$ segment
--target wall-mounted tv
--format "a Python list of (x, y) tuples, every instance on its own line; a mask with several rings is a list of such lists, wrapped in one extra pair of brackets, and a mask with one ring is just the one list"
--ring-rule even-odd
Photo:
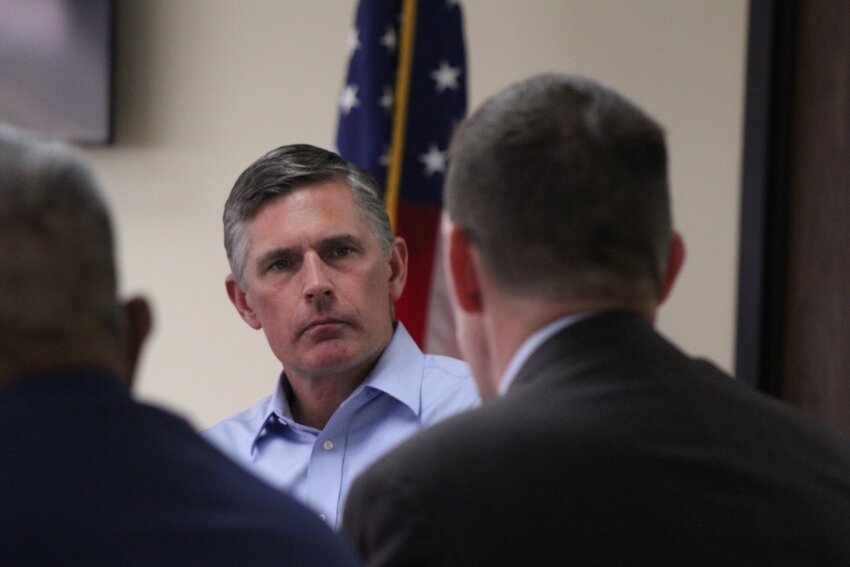
[(111, 142), (111, 96), (113, 0), (0, 0), (0, 121), (73, 142), (100, 144)]

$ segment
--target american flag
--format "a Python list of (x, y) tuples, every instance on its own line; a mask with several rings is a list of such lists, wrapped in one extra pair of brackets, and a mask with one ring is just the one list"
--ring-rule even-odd
[(384, 198), (396, 233), (407, 241), (409, 252), (408, 280), (404, 293), (396, 305), (396, 314), (424, 351), (456, 354), (451, 316), (446, 297), (445, 283), (439, 261), (439, 219), (442, 207), (442, 186), (445, 176), (448, 145), (452, 131), (466, 113), (466, 62), (460, 0), (361, 0), (348, 42), (349, 62), (347, 77), (339, 99), (339, 122), (336, 145), (339, 153), (369, 171), (384, 190)]

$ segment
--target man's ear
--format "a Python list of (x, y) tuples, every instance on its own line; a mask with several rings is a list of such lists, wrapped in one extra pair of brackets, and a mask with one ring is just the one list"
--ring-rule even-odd
[(389, 260), (390, 270), (389, 288), (390, 300), (393, 302), (397, 301), (402, 295), (406, 283), (408, 264), (408, 251), (406, 241), (400, 237), (395, 237), (393, 241)]
[(243, 289), (233, 274), (229, 274), (225, 280), (225, 284), (229, 299), (235, 307), (242, 318), (249, 326), (256, 330), (262, 328), (260, 321), (251, 307), (247, 299), (247, 294)]
[(134, 379), (138, 361), (142, 348), (152, 328), (152, 315), (150, 305), (144, 297), (133, 297), (123, 303), (122, 307), (124, 314), (126, 328), (127, 352), (127, 385), (131, 386)]
[(449, 221), (446, 245), (450, 275), (450, 286), (453, 294), (460, 308), (465, 311), (472, 313), (481, 311), (483, 306), (479, 268), (475, 260), (472, 243), (467, 234)]
[(659, 305), (665, 301), (669, 295), (684, 263), (686, 254), (684, 242), (680, 234), (674, 231), (670, 242), (666, 268), (659, 298)]

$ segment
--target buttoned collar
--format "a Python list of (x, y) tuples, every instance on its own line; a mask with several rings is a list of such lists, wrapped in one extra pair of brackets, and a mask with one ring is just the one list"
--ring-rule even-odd
[[(389, 344), (364, 382), (355, 389), (343, 405), (348, 404), (365, 393), (374, 392), (386, 394), (406, 406), (416, 415), (420, 415), (421, 403), (421, 379), (424, 369), (424, 356), (419, 348), (401, 322), (396, 322), (393, 336)], [(273, 427), (282, 423), (300, 431), (317, 433), (317, 430), (297, 423), (293, 419), (288, 397), (289, 389), (284, 370), (281, 374), (274, 392), (263, 413), (264, 418), (260, 421), (252, 446), (252, 454), (263, 436)]]
[(424, 369), (424, 355), (401, 322), (397, 322), (396, 327), (392, 340), (378, 361), (374, 369), (364, 382), (363, 387), (377, 390), (394, 398), (408, 407), (415, 415), (419, 416), (421, 405), (421, 379)]

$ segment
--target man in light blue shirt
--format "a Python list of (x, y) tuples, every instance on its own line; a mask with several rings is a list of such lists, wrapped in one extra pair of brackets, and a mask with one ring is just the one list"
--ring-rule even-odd
[(423, 354), (400, 322), (393, 322), (393, 304), (403, 293), (407, 272), (407, 249), (404, 240), (392, 235), (387, 214), (369, 175), (334, 153), (306, 145), (291, 145), (272, 150), (250, 166), (238, 179), (224, 208), (225, 245), (232, 272), (225, 280), (228, 296), (247, 325), (263, 330), (271, 348), (284, 367), (273, 395), (204, 432), (207, 438), (226, 453), (274, 485), (288, 490), (315, 510), (335, 528), (349, 487), (354, 478), (376, 459), (421, 428), (480, 403), (468, 366), (452, 358)]

